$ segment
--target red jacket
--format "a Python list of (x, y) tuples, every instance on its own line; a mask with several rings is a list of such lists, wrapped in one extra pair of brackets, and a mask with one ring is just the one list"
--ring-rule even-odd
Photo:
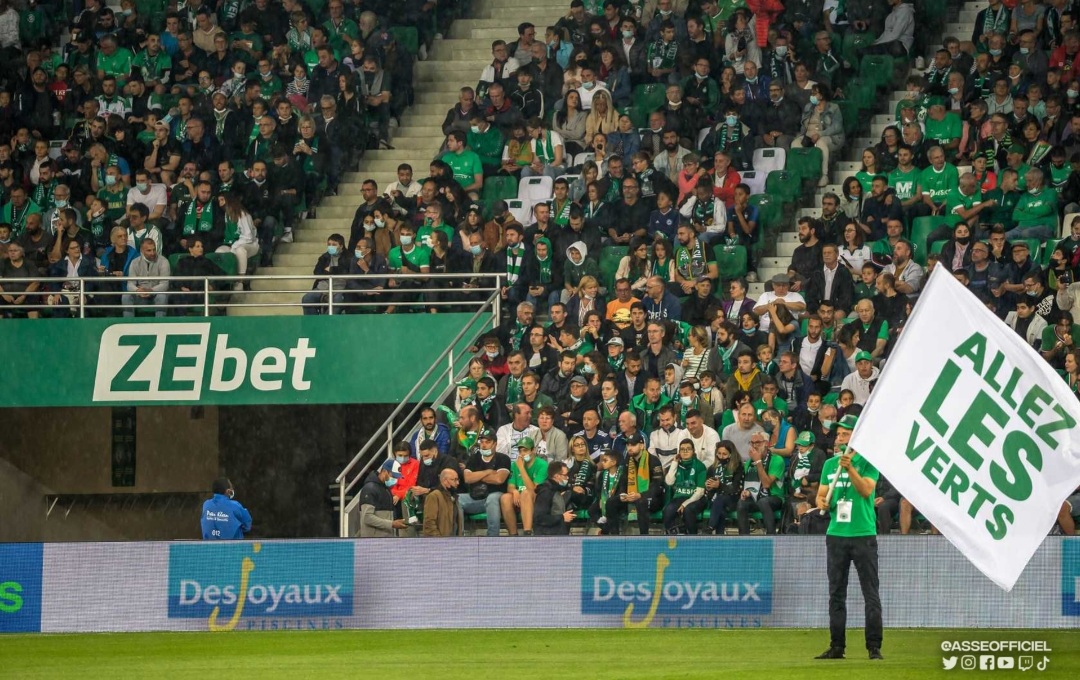
[[(1063, 82), (1075, 77), (1080, 70), (1080, 51), (1069, 60), (1065, 51), (1065, 46), (1061, 45), (1052, 51), (1049, 58), (1049, 68), (1060, 68), (1064, 70), (1062, 78)], [(1069, 61), (1069, 67), (1071, 71), (1066, 70), (1066, 61)]]
[(728, 209), (734, 204), (734, 191), (736, 187), (741, 181), (741, 176), (737, 171), (729, 167), (720, 185), (716, 185), (715, 170), (710, 172), (713, 177), (713, 189), (714, 197), (722, 200)]
[(409, 460), (405, 463), (400, 465), (399, 470), (402, 476), (398, 481), (391, 489), (392, 496), (400, 501), (412, 487), (416, 485), (420, 463), (417, 459), (410, 456)]

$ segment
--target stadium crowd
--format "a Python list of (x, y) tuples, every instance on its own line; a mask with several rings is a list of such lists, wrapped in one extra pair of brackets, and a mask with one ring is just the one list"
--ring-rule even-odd
[[(608, 535), (661, 524), (666, 532), (723, 532), (729, 523), (748, 534), (754, 521), (766, 532), (822, 532), (827, 523), (812, 503), (823, 463), (853, 427), (932, 269), (943, 266), (1031, 344), (1080, 392), (1080, 354), (1075, 349), (1080, 232), (1080, 115), (1080, 38), (1072, 1), (1000, 3), (978, 14), (972, 36), (946, 37), (918, 75), (907, 75), (916, 44), (916, 11), (906, 2), (754, 2), (648, 3), (642, 10), (610, 0), (594, 8), (575, 0), (566, 18), (543, 32), (522, 23), (517, 41), (492, 43), (492, 64), (446, 116), (447, 147), (416, 191), (426, 212), (423, 227), (400, 223), (398, 244), (388, 252), (390, 277), (406, 259), (412, 272), (462, 271), (504, 273), (505, 325), (482, 339), (453, 403), (424, 411), (421, 426), (369, 480), (362, 491), (360, 535), (382, 535), (422, 522), (425, 536), (461, 532), (454, 508), (487, 526), (487, 534), (563, 534), (584, 521)], [(770, 277), (759, 299), (749, 299), (768, 201), (783, 198), (778, 184), (762, 190), (763, 170), (811, 192), (830, 183), (830, 165), (864, 108), (853, 102), (868, 76), (865, 61), (888, 70), (873, 92), (901, 83), (907, 90), (876, 144), (862, 152), (862, 168), (797, 218), (799, 241), (786, 272)], [(918, 512), (882, 478), (876, 497), (880, 532), (910, 532)], [(1061, 509), (1060, 530), (1073, 534), (1079, 495)]]
[[(275, 243), (291, 241), (293, 228), (326, 195), (334, 192), (342, 172), (352, 168), (366, 147), (389, 147), (389, 129), (412, 99), (413, 63), (457, 12), (455, 2), (382, 2), (270, 0), (187, 1), (127, 0), (109, 8), (100, 0), (0, 0), (0, 183), (0, 279), (41, 279), (2, 284), (4, 317), (43, 316), (65, 316), (79, 291), (123, 293), (124, 309), (163, 303), (170, 288), (183, 305), (202, 290), (199, 283), (162, 280), (155, 277), (251, 274), (257, 265), (272, 265)], [(101, 295), (96, 302), (119, 305), (118, 298)], [(104, 277), (129, 277), (124, 283)]]
[[(384, 300), (356, 311), (434, 311), (477, 298), (469, 274), (502, 274), (503, 329), (478, 343), (479, 354), (451, 407), (427, 412), (419, 434), (364, 490), (375, 494), (366, 514), (374, 532), (411, 519), (421, 497), (460, 484), (464, 512), (486, 518), (489, 531), (562, 531), (583, 516), (614, 534), (629, 515), (646, 531), (656, 512), (667, 530), (696, 532), (705, 508), (709, 530), (722, 531), (730, 514), (744, 534), (756, 517), (765, 530), (814, 530), (808, 494), (843, 422), (858, 416), (932, 268), (944, 266), (1080, 389), (1076, 318), (1080, 308), (1080, 87), (1080, 16), (1074, 0), (994, 0), (976, 18), (971, 36), (946, 36), (939, 49), (924, 42), (930, 26), (945, 19), (945, 3), (867, 0), (573, 0), (563, 20), (491, 43), (492, 61), (445, 117), (446, 146), (420, 179), (404, 163), (388, 187), (367, 180), (348, 235), (331, 234), (314, 274), (376, 274), (351, 282), (335, 301)], [(75, 278), (124, 293), (125, 315), (152, 304), (161, 316), (168, 290), (198, 298), (197, 286), (158, 277), (252, 272), (339, 181), (367, 147), (391, 148), (391, 130), (412, 98), (412, 66), (460, 10), (454, 3), (266, 0), (121, 1), (119, 12), (97, 1), (0, 1), (0, 139), (0, 253), (0, 296), (4, 317), (43, 316), (31, 306), (45, 294), (53, 316), (70, 313)], [(907, 91), (877, 143), (862, 152), (862, 168), (797, 219), (799, 243), (785, 272), (770, 277), (757, 301), (747, 297), (763, 255), (802, 197), (830, 184), (835, 159), (885, 91), (902, 82)], [(884, 483), (878, 486), (883, 531), (898, 512), (903, 533), (916, 513)], [(305, 313), (324, 313), (325, 283), (304, 296)], [(422, 280), (432, 271), (461, 274), (460, 279)]]

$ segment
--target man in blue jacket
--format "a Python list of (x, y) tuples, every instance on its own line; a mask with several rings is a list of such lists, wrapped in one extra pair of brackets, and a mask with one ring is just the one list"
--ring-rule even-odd
[(201, 526), (203, 540), (236, 540), (243, 539), (246, 533), (251, 530), (252, 520), (250, 513), (238, 502), (233, 499), (235, 492), (229, 479), (223, 477), (214, 481), (212, 486), (213, 496), (203, 504)]

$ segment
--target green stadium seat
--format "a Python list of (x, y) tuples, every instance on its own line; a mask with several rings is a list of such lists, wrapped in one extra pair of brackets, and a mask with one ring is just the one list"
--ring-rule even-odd
[(912, 221), (910, 237), (910, 241), (917, 246), (913, 255), (916, 262), (922, 265), (926, 265), (926, 239), (937, 227), (944, 224), (950, 226), (959, 221), (959, 217), (950, 215), (951, 216), (933, 216), (916, 218)]
[[(849, 31), (844, 36), (840, 44), (840, 51), (843, 58), (851, 64), (855, 65), (860, 63), (860, 58), (858, 53), (858, 49), (867, 47), (873, 44), (875, 37), (872, 32), (857, 33), (853, 31)], [(834, 33), (833, 38), (834, 45), (837, 41), (837, 37)]]
[(620, 115), (628, 115), (634, 128), (643, 128), (647, 126), (648, 118), (648, 114), (641, 108), (633, 106), (624, 107), (620, 112)]
[(846, 85), (844, 89), (846, 99), (856, 104), (860, 111), (866, 111), (875, 107), (877, 94), (875, 82), (860, 78), (852, 78)]
[(389, 32), (397, 43), (407, 51), (411, 55), (417, 55), (419, 46), (418, 31), (416, 27), (412, 26), (391, 26)]
[[(748, 270), (748, 254), (745, 246), (739, 245), (730, 246), (726, 245), (718, 245), (713, 248), (720, 278), (725, 281), (745, 276)], [(759, 235), (763, 230), (759, 224)]]
[(810, 180), (815, 181), (821, 177), (822, 151), (816, 147), (797, 147), (793, 145), (789, 150), (785, 169), (790, 173), (798, 177), (803, 181)]
[(609, 246), (602, 249), (600, 256), (599, 264), (601, 283), (608, 291), (613, 291), (616, 273), (622, 258), (628, 254), (628, 246)]
[(932, 243), (930, 253), (934, 255), (939, 254), (942, 250), (944, 246), (948, 241), (944, 240), (939, 240)]
[(870, 80), (876, 83), (878, 90), (884, 89), (892, 84), (894, 63), (893, 58), (888, 55), (868, 55), (862, 58), (859, 69), (859, 73), (860, 77)]
[(510, 176), (498, 176), (494, 177), (485, 178), (482, 193), (482, 198), (486, 201), (492, 201), (516, 199), (518, 194), (518, 181), (516, 177)]
[(796, 201), (800, 194), (800, 182), (796, 180), (796, 176), (786, 170), (770, 172), (766, 179), (766, 192), (784, 203), (792, 203)]
[[(1039, 262), (1042, 255), (1043, 242), (1038, 239), (1014, 239), (1012, 243), (1022, 242), (1028, 244), (1031, 259), (1035, 262)], [(1047, 243), (1056, 243), (1052, 240)]]
[(652, 84), (642, 84), (635, 87), (633, 91), (632, 100), (632, 106), (638, 110), (638, 114), (644, 116), (646, 122), (649, 115), (663, 106), (666, 102), (666, 85), (661, 83), (654, 83)]
[(846, 138), (851, 139), (855, 137), (862, 124), (861, 114), (857, 105), (853, 102), (849, 100), (840, 100), (835, 102), (841, 111), (844, 122), (844, 130)]

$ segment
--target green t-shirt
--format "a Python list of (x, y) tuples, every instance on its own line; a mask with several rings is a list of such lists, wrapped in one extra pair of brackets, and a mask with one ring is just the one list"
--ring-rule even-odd
[(98, 53), (97, 60), (97, 69), (116, 78), (118, 88), (123, 87), (131, 71), (134, 59), (132, 54), (128, 49), (118, 46), (113, 55), (107, 56), (102, 53)]
[(478, 155), (470, 149), (466, 149), (459, 153), (447, 152), (440, 158), (452, 168), (454, 178), (463, 188), (472, 185), (475, 180), (475, 175), (484, 173), (482, 163)]
[[(846, 537), (863, 537), (876, 535), (876, 516), (873, 493), (864, 498), (851, 485), (848, 472), (839, 468), (840, 456), (833, 456), (825, 461), (821, 474), (822, 483), (833, 487), (830, 503), (831, 519), (826, 535)], [(860, 476), (876, 481), (879, 479), (879, 472), (872, 464), (856, 452), (852, 458), (852, 466)], [(849, 499), (852, 504), (850, 522), (838, 522), (837, 503)]]
[(106, 204), (106, 214), (109, 219), (115, 222), (123, 218), (126, 213), (128, 189), (118, 182), (117, 185), (120, 191), (110, 191), (105, 188), (100, 189), (96, 196)]
[(437, 227), (433, 227), (426, 223), (418, 229), (416, 233), (416, 242), (430, 248), (431, 246), (429, 242), (434, 231), (438, 230), (446, 235), (448, 244), (453, 244), (455, 235), (453, 228), (444, 223)]
[[(773, 406), (783, 418), (789, 411), (789, 407), (786, 400), (777, 396), (773, 400)], [(759, 418), (768, 407), (764, 400), (765, 399), (758, 399), (752, 404), (755, 409), (756, 413)]]
[[(768, 495), (782, 497), (784, 493), (783, 488), (783, 479), (785, 468), (785, 462), (782, 456), (769, 453), (763, 467), (768, 475), (775, 478), (773, 484), (768, 490)], [(760, 482), (756, 465), (748, 459), (744, 464), (745, 478), (744, 487), (748, 484), (754, 484)]]
[(897, 198), (901, 200), (908, 200), (912, 198), (916, 195), (916, 188), (920, 180), (920, 170), (913, 166), (912, 170), (904, 172), (897, 168), (892, 171), (888, 176), (889, 180), (889, 186), (894, 189)]
[(859, 182), (862, 187), (863, 195), (869, 195), (871, 191), (873, 179), (876, 176), (864, 170), (861, 170), (856, 173), (855, 177)]
[(945, 200), (951, 190), (958, 186), (958, 171), (955, 165), (945, 164), (941, 171), (934, 170), (933, 166), (929, 166), (920, 172), (919, 185), (923, 193), (928, 193), (934, 203), (941, 203)]
[(707, 275), (709, 268), (709, 264), (716, 264), (714, 254), (712, 250), (704, 246), (700, 239), (696, 239), (693, 248), (679, 245), (674, 252), (674, 259), (676, 271), (683, 279), (692, 281), (698, 277)]
[(411, 263), (417, 267), (429, 266), (430, 260), (430, 250), (423, 246), (418, 246), (414, 245), (413, 249), (409, 253), (404, 252), (401, 246), (395, 247), (390, 250), (388, 261), (389, 268), (395, 272), (406, 273), (412, 272), (408, 267), (403, 267), (403, 259)]
[(925, 137), (929, 140), (933, 140), (941, 144), (948, 144), (953, 141), (961, 138), (963, 130), (963, 124), (959, 116), (954, 113), (947, 112), (941, 121), (937, 121), (928, 116), (924, 121), (925, 129)]
[(1051, 164), (1047, 168), (1049, 175), (1047, 178), (1047, 184), (1057, 192), (1060, 199), (1069, 177), (1072, 171), (1070, 164), (1066, 163), (1060, 169)]
[(962, 208), (969, 211), (975, 204), (982, 202), (981, 192), (977, 191), (973, 194), (969, 196), (965, 195), (957, 188), (950, 191), (946, 199), (946, 211), (950, 214), (955, 214), (958, 208)]
[[(531, 462), (526, 465), (526, 470), (533, 483), (538, 485), (546, 481), (547, 477), (548, 462), (534, 454)], [(508, 483), (510, 488), (516, 488), (523, 493), (527, 489), (521, 475), (518, 465), (515, 461), (511, 466), (511, 472)]]

